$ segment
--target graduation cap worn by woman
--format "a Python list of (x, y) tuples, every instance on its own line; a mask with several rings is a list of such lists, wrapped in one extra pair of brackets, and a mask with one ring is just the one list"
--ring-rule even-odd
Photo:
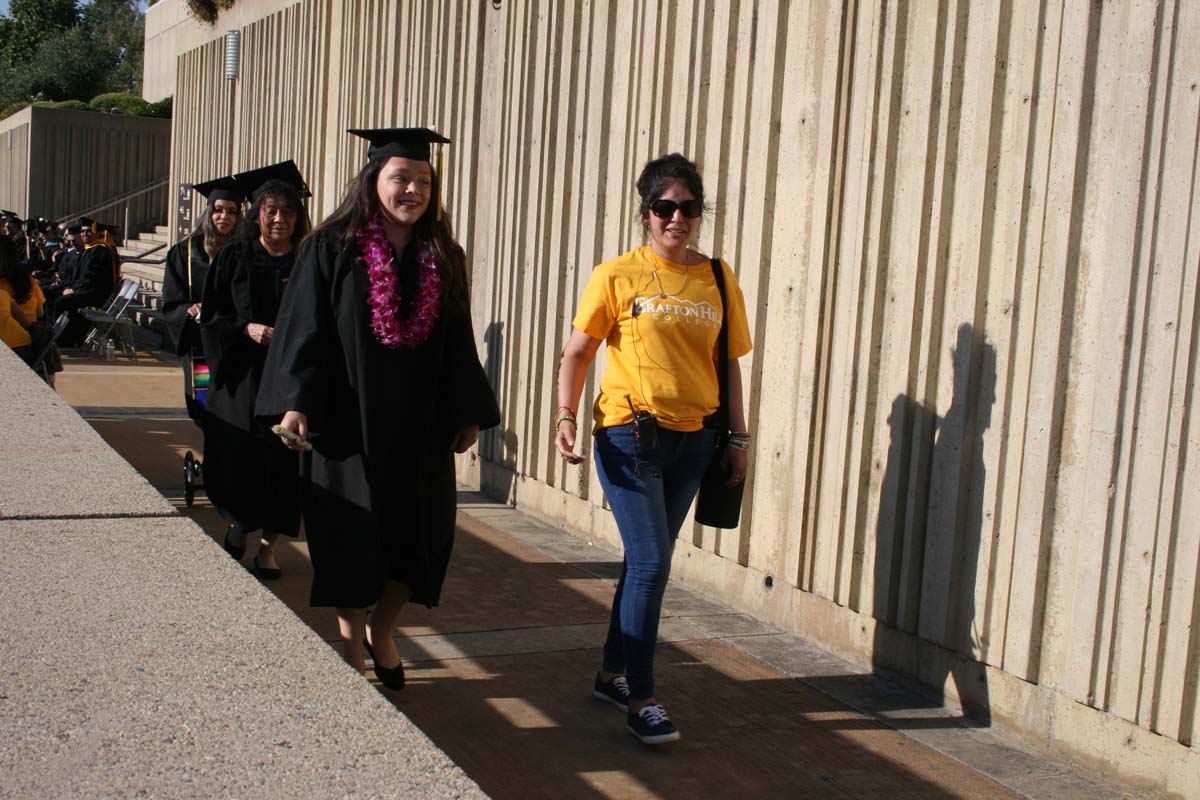
[(225, 183), (213, 191), (236, 192), (252, 200), (240, 233), (220, 250), (206, 276), (199, 318), (202, 343), (210, 378), (206, 401), (204, 465), (205, 488), (211, 501), (231, 519), (223, 546), (238, 560), (245, 554), (247, 533), (263, 531), (252, 569), (260, 578), (276, 578), (281, 574), (273, 552), (280, 535), (296, 536), (300, 522), (297, 457), (282, 446), (254, 416), (254, 406), (279, 308), (292, 271), (297, 246), (308, 230), (302, 195), (308, 192), (296, 165), (289, 161), (235, 174), (232, 185)]
[(441, 215), (439, 171), (432, 165), (431, 148), (450, 140), (427, 128), (350, 130), (370, 142), (366, 160), (339, 206), (305, 244), (281, 310), (259, 397), (257, 413), (310, 442), (313, 449), (303, 511), (314, 573), (310, 604), (337, 608), (347, 661), (364, 671), (364, 643), (372, 652), (376, 674), (389, 689), (404, 685), (403, 667), (391, 638), (401, 609), (409, 599), (432, 607), (438, 603), (452, 548), (456, 501), (454, 453), (469, 450), (481, 429), (499, 424), (499, 408), (477, 356), (469, 311), (466, 258)]

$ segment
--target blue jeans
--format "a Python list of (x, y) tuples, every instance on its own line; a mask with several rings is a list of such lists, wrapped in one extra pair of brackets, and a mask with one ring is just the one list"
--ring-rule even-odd
[(625, 551), (622, 568), (613, 603), (608, 634), (603, 653), (603, 670), (627, 675), (632, 700), (643, 700), (654, 696), (653, 664), (662, 601), (669, 575), (674, 543), (713, 454), (717, 431), (708, 429), (692, 432), (680, 432), (660, 429), (657, 452), (647, 455), (642, 452), (629, 425), (601, 429), (596, 433), (594, 449), (599, 478), (619, 528)]

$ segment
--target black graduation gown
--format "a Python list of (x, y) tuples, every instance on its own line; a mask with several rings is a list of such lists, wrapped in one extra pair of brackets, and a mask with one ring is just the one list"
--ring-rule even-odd
[(79, 309), (92, 307), (103, 308), (113, 293), (117, 271), (117, 256), (112, 248), (103, 244), (95, 244), (86, 248), (75, 260), (65, 288), (72, 288), (72, 294), (58, 297), (54, 304), (53, 317), (65, 312), (71, 313), (70, 320), (59, 341), (63, 346), (75, 346), (83, 339), (89, 326), (86, 320), (76, 314)]
[[(210, 266), (209, 259), (203, 245), (203, 235), (198, 233), (173, 246), (168, 252), (164, 271), (162, 312), (173, 352), (181, 356), (189, 356), (201, 346), (200, 325), (186, 313), (192, 303), (201, 302), (205, 282)], [(203, 428), (206, 413), (203, 406), (188, 395), (186, 399), (188, 415)], [(185, 360), (184, 369), (186, 381), (189, 365)], [(191, 253), (190, 276), (188, 260), (189, 248)]]
[[(406, 583), (413, 591), (413, 601), (432, 607), (438, 603), (453, 544), (456, 509), (456, 485), (452, 441), (456, 431), (467, 426), (494, 427), (501, 420), (495, 397), (478, 359), (469, 314), (443, 311), (428, 339), (414, 348), (387, 348), (378, 342), (369, 326), (366, 267), (355, 247), (341, 248), (334, 233), (322, 232), (309, 239), (300, 255), (279, 316), (258, 401), (258, 414), (274, 419), (291, 409), (307, 414), (314, 450), (306, 458), (302, 490), (306, 534), (314, 570), (311, 605), (365, 608), (379, 599), (386, 578)], [(401, 263), (402, 282), (416, 267), (411, 263)]]
[[(206, 278), (210, 267), (209, 258), (203, 246), (203, 235), (198, 233), (176, 244), (168, 251), (164, 274), (162, 311), (173, 351), (178, 355), (184, 355), (200, 344), (200, 329), (198, 323), (187, 314), (187, 309), (194, 303), (201, 301)], [(192, 252), (189, 278), (188, 249)]]
[(257, 239), (234, 242), (223, 248), (205, 279), (201, 320), (201, 336), (211, 375), (204, 427), (204, 485), (210, 500), (249, 530), (263, 529), (296, 536), (300, 521), (298, 458), (254, 417), (255, 398), (258, 393), (268, 348), (254, 342), (245, 332), (249, 322), (274, 326), (284, 288), (275, 264)]

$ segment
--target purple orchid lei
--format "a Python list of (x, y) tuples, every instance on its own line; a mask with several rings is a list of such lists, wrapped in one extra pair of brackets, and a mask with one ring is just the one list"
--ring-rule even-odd
[(393, 249), (385, 234), (380, 216), (377, 212), (368, 223), (357, 235), (357, 244), (367, 265), (369, 281), (367, 303), (371, 310), (371, 328), (378, 341), (389, 348), (414, 347), (428, 338), (439, 315), (442, 280), (431, 249), (427, 243), (420, 241), (415, 244), (418, 263), (417, 295), (407, 318), (401, 321), (398, 314), (401, 297), (396, 272), (396, 260)]

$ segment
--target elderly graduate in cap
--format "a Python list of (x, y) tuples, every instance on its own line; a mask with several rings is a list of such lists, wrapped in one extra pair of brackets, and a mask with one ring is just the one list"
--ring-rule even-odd
[(409, 600), (431, 607), (438, 603), (451, 552), (456, 514), (455, 454), (473, 446), (481, 429), (499, 424), (495, 397), (479, 362), (471, 324), (465, 255), (443, 217), (438, 176), (430, 162), (430, 145), (449, 141), (428, 129), (350, 130), (369, 141), (368, 160), (353, 180), (342, 203), (304, 245), (280, 315), (259, 400), (258, 414), (278, 420), (289, 447), (312, 448), (303, 493), (306, 532), (314, 572), (311, 605), (336, 608), (347, 661), (365, 672), (364, 649), (373, 660), (376, 675), (387, 688), (403, 688), (404, 670), (392, 637), (400, 611)]
[[(174, 352), (184, 358), (185, 377), (191, 373), (194, 354), (201, 352), (199, 319), (204, 285), (211, 263), (226, 243), (235, 237), (242, 218), (242, 205), (246, 197), (233, 177), (226, 177), (194, 185), (193, 189), (207, 200), (207, 207), (201, 216), (198, 230), (186, 239), (177, 243), (168, 251), (163, 284), (163, 313)], [(186, 398), (188, 415), (203, 428), (203, 408), (190, 393)]]
[(253, 573), (266, 580), (281, 576), (274, 552), (280, 535), (297, 536), (300, 518), (297, 458), (254, 418), (254, 408), (280, 304), (292, 272), (297, 246), (309, 229), (302, 199), (309, 194), (295, 164), (289, 161), (234, 176), (238, 187), (253, 200), (241, 235), (221, 250), (206, 277), (200, 314), (201, 338), (211, 377), (206, 404), (204, 458), (205, 487), (210, 500), (224, 513), (229, 523), (223, 547), (237, 560), (243, 558), (249, 532), (261, 530), (261, 541), (253, 559)]

